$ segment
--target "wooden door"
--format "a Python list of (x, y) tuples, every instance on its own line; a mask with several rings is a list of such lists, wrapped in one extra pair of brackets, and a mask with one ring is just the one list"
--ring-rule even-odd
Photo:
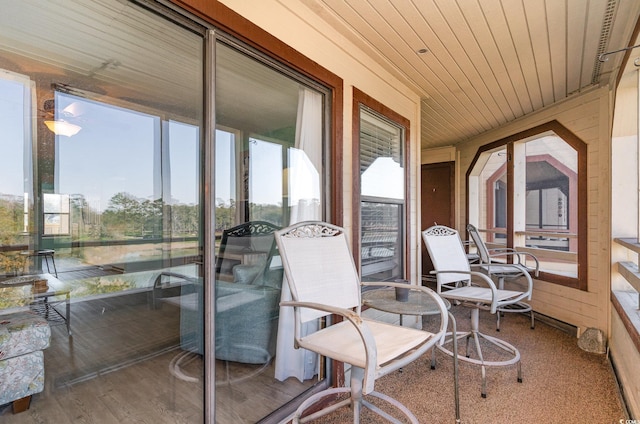
[[(454, 227), (454, 178), (455, 162), (444, 162), (433, 164), (424, 164), (421, 168), (421, 231), (436, 224)], [(423, 242), (422, 243), (422, 275), (428, 275), (430, 271), (434, 269), (429, 255)]]

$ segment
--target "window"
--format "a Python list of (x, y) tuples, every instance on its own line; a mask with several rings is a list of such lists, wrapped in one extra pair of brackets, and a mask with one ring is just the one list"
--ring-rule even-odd
[(540, 279), (586, 290), (586, 144), (555, 121), (528, 131), (491, 144), (480, 149), (473, 162), (467, 175), (468, 192), (468, 221), (480, 229), (489, 247), (509, 247), (534, 254), (540, 262)]
[(0, 124), (3, 128), (2, 155), (0, 155), (0, 177), (2, 181), (0, 192), (0, 245), (29, 245), (28, 233), (32, 225), (30, 213), (33, 207), (32, 148), (33, 129), (29, 117), (33, 115), (32, 106), (32, 98), (35, 86), (27, 76), (0, 69)]
[(398, 278), (405, 278), (406, 266), (406, 191), (407, 135), (408, 121), (385, 108), (364, 94), (354, 90), (354, 131), (354, 169), (359, 169), (360, 177), (355, 189), (359, 196), (359, 208), (354, 206), (354, 228), (358, 228), (358, 233), (354, 240), (354, 252), (360, 252), (359, 262), (361, 277), (370, 281), (392, 281)]
[[(611, 235), (614, 241), (612, 248), (611, 287), (611, 299), (613, 308), (620, 319), (615, 318), (612, 322), (612, 329), (616, 343), (616, 348), (612, 350), (612, 356), (616, 363), (622, 363), (621, 356), (632, 358), (637, 354), (631, 349), (625, 348), (622, 341), (626, 339), (625, 330), (633, 346), (640, 353), (640, 322), (637, 318), (640, 308), (640, 281), (638, 274), (640, 255), (640, 213), (639, 186), (640, 165), (638, 153), (640, 148), (639, 137), (639, 123), (638, 100), (640, 92), (639, 68), (628, 65), (616, 90), (615, 111), (612, 131), (611, 154)], [(622, 368), (620, 376), (636, 376), (637, 370), (630, 365)], [(632, 359), (628, 364), (635, 364)]]
[[(5, 3), (0, 34), (0, 104), (3, 137), (0, 173), (3, 182), (0, 192), (0, 273), (21, 272), (26, 268), (12, 258), (3, 262), (4, 253), (23, 258), (22, 249), (54, 249), (61, 282), (54, 287), (70, 291), (75, 349), (65, 349), (70, 343), (63, 326), (52, 327), (50, 355), (63, 350), (59, 366), (47, 370), (47, 379), (61, 383), (46, 393), (57, 403), (64, 403), (70, 387), (83, 387), (98, 396), (118, 392), (124, 383), (135, 393), (158, 393), (132, 402), (130, 410), (141, 419), (158, 420), (168, 409), (173, 420), (199, 422), (228, 417), (235, 422), (281, 421), (267, 416), (313, 386), (328, 387), (341, 364), (326, 364), (318, 374), (314, 361), (304, 361), (311, 373), (302, 384), (295, 378), (277, 382), (273, 367), (279, 311), (282, 268), (274, 257), (272, 273), (248, 296), (235, 295), (241, 284), (215, 284), (208, 270), (215, 254), (213, 229), (221, 231), (247, 220), (269, 220), (283, 227), (293, 220), (312, 219), (341, 220), (340, 176), (342, 152), (333, 145), (341, 136), (343, 80), (224, 7), (209, 21), (233, 22), (233, 30), (264, 50), (259, 53), (209, 26), (205, 28), (158, 2), (133, 2), (114, 0), (60, 0), (50, 6), (36, 0)], [(264, 396), (249, 396), (249, 402), (237, 402), (237, 393), (249, 386), (253, 393), (284, 393), (273, 402), (264, 402)], [(230, 349), (242, 362), (223, 357)], [(210, 210), (210, 196), (217, 195), (215, 211)], [(131, 378), (143, 371), (154, 378)], [(32, 271), (43, 269), (35, 258)], [(66, 109), (74, 103), (84, 111)], [(275, 413), (288, 414), (285, 407)]]
[(283, 143), (275, 141), (266, 141), (262, 139), (249, 137), (249, 164), (248, 185), (249, 211), (248, 222), (257, 220), (271, 222), (282, 227), (285, 220), (282, 207), (283, 201), (283, 168)]
[(47, 193), (43, 194), (44, 203), (43, 207), (44, 213), (44, 235), (68, 235), (70, 226), (70, 210), (69, 195), (63, 195)]

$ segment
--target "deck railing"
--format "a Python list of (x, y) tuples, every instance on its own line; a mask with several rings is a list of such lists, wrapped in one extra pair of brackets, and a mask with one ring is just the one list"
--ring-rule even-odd
[(638, 296), (638, 303), (635, 305), (636, 309), (640, 309), (640, 270), (639, 266), (640, 256), (640, 244), (637, 239), (625, 238), (617, 238), (613, 240), (620, 245), (638, 254), (636, 262), (626, 261), (622, 261), (618, 262), (618, 271), (633, 288)]
[(615, 238), (614, 242), (623, 247), (636, 254), (636, 261), (621, 261), (617, 262), (617, 271), (629, 284), (630, 290), (612, 290), (611, 295), (611, 301), (614, 307), (625, 326), (638, 351), (640, 352), (640, 244), (638, 238)]

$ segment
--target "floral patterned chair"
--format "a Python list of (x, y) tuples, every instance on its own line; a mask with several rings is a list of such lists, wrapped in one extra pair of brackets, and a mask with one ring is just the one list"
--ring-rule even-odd
[(45, 319), (30, 311), (13, 309), (10, 313), (0, 314), (0, 405), (12, 403), (13, 414), (29, 409), (32, 395), (44, 391), (44, 357), (43, 350), (49, 346), (51, 334), (50, 327)]

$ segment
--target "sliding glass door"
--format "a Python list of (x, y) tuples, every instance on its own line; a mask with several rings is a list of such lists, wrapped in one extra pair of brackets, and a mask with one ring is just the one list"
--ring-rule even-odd
[[(326, 218), (329, 163), (327, 141), (330, 91), (228, 36), (153, 3), (116, 0), (61, 0), (54, 2), (0, 0), (0, 120), (3, 130), (0, 159), (0, 319), (17, 310), (45, 319), (51, 331), (50, 345), (44, 350), (44, 388), (34, 393), (28, 414), (63, 422), (202, 422), (213, 417), (217, 423), (277, 422), (284, 406), (306, 391), (328, 383), (328, 371), (319, 359), (293, 347), (291, 311), (279, 309), (280, 301), (289, 295), (272, 232), (297, 221)], [(205, 104), (215, 104), (215, 116), (206, 117)], [(0, 416), (12, 413), (9, 404), (0, 406)]]
[[(204, 406), (202, 362), (183, 355), (190, 330), (185, 323), (185, 311), (194, 308), (193, 295), (202, 284), (203, 227), (202, 223), (204, 88), (204, 30), (188, 21), (169, 20), (163, 15), (120, 0), (61, 0), (54, 2), (0, 0), (0, 120), (3, 130), (0, 159), (0, 318), (17, 309), (46, 319), (51, 331), (50, 345), (44, 350), (44, 388), (33, 395), (29, 414), (61, 422), (202, 422)], [(23, 300), (6, 294), (19, 287)], [(10, 414), (11, 408), (0, 406), (0, 415)], [(47, 279), (45, 287), (34, 282), (39, 279)]]
[(216, 253), (215, 310), (216, 419), (218, 423), (257, 422), (316, 384), (325, 382), (316, 357), (294, 349), (292, 311), (279, 308), (280, 299), (289, 295), (287, 287), (283, 287), (283, 271), (272, 232), (297, 221), (323, 218), (325, 204), (322, 194), (327, 178), (323, 158), (325, 153), (326, 91), (301, 77), (279, 68), (276, 64), (224, 37), (216, 45), (216, 77), (215, 84), (216, 118), (215, 164), (216, 172)]

